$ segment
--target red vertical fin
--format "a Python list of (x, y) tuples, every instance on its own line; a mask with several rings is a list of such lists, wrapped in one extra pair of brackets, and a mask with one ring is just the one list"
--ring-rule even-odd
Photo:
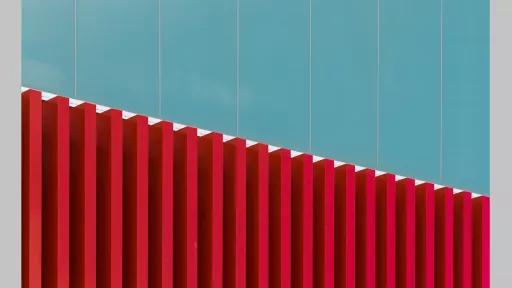
[(415, 242), (416, 244), (415, 235), (415, 220), (416, 216), (415, 209), (415, 180), (408, 178), (397, 181), (397, 216), (397, 248), (397, 273), (397, 287), (404, 288), (415, 288)]
[(454, 195), (454, 286), (457, 288), (472, 288), (472, 283), (472, 233), (472, 197), (470, 192), (461, 192)]
[(312, 155), (303, 154), (292, 158), (292, 288), (309, 288), (313, 287), (313, 198), (313, 180)]
[(429, 183), (424, 183), (416, 187), (416, 288), (434, 288), (434, 249), (435, 237), (434, 233), (435, 229), (435, 214), (434, 205), (435, 201), (434, 188), (433, 184)]
[(65, 288), (69, 287), (69, 130), (69, 99), (58, 96), (43, 103), (43, 189), (43, 275), (43, 286), (48, 287)]
[(70, 114), (70, 124), (71, 128), (70, 133), (71, 143), (70, 148), (70, 214), (70, 251), (71, 260), (70, 267), (70, 283), (72, 287), (84, 287), (82, 288), (96, 287), (96, 109), (95, 105), (88, 103), (84, 103), (71, 109)]
[(478, 288), (490, 288), (490, 210), (489, 197), (483, 196), (472, 199), (473, 223), (473, 272), (473, 287)]
[(149, 143), (148, 138), (148, 128), (147, 117), (143, 116), (135, 116), (124, 121), (124, 132), (123, 191), (124, 195), (123, 200), (123, 221), (124, 225), (123, 229), (124, 243), (123, 247), (124, 263), (124, 267), (123, 276), (126, 287), (143, 288), (148, 287), (148, 147)]
[(197, 129), (190, 127), (186, 127), (175, 132), (174, 139), (174, 228), (174, 283), (176, 288), (197, 288), (198, 275), (197, 271), (198, 251), (198, 230), (197, 226), (198, 214), (198, 177), (197, 172), (198, 150)]
[(217, 133), (210, 133), (210, 134), (200, 137), (198, 143), (198, 160), (199, 164), (198, 181), (199, 184), (198, 189), (198, 241), (199, 239), (198, 256), (199, 286), (206, 288), (222, 288), (222, 284), (223, 226), (223, 143), (222, 135)]
[(355, 288), (355, 166), (346, 164), (335, 168), (335, 254), (335, 288)]
[(376, 240), (375, 236), (376, 228), (375, 224), (376, 218), (375, 175), (375, 171), (370, 169), (365, 169), (360, 171), (356, 172), (356, 257), (356, 286), (359, 288), (374, 288), (376, 284), (375, 276), (376, 262), (375, 256), (376, 248)]
[(172, 124), (168, 122), (163, 121), (153, 125), (149, 129), (149, 219), (149, 287), (156, 288), (173, 287), (173, 176), (173, 133)]
[(314, 201), (314, 287), (334, 288), (334, 196), (334, 163), (332, 160), (324, 159), (313, 164)]
[(391, 174), (384, 174), (376, 177), (376, 261), (376, 286), (389, 288), (396, 287), (396, 258), (396, 225), (397, 221), (396, 216), (396, 189), (395, 176)]
[(251, 288), (263, 288), (269, 286), (269, 274), (268, 270), (269, 262), (269, 215), (268, 174), (269, 168), (268, 149), (267, 145), (261, 144), (257, 144), (247, 148), (247, 286)]
[(224, 233), (223, 282), (225, 288), (245, 288), (246, 284), (246, 143), (244, 139), (236, 138), (224, 143)]
[(451, 188), (445, 188), (447, 187), (436, 190), (435, 195), (435, 262), (435, 277), (436, 287), (450, 288), (453, 287), (453, 224), (453, 192)]
[(269, 222), (270, 238), (270, 245), (269, 249), (270, 257), (270, 287), (281, 288), (291, 288), (291, 154), (289, 150), (285, 149), (280, 149), (270, 153), (269, 160), (269, 208), (270, 218)]
[(123, 128), (122, 111), (112, 109), (97, 115), (97, 233), (97, 284), (99, 288), (122, 288), (122, 250), (123, 245), (122, 240), (123, 224), (122, 213), (123, 194), (122, 196), (123, 170)]
[(42, 180), (42, 107), (41, 92), (33, 90), (29, 90), (22, 93), (22, 288), (40, 288), (42, 284), (41, 274), (42, 270)]

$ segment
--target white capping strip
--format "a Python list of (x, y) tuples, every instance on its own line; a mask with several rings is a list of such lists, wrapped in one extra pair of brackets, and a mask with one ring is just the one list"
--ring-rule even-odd
[(152, 117), (148, 117), (148, 123), (149, 125), (153, 125), (158, 123), (162, 121), (161, 119), (156, 118)]
[[(57, 96), (57, 94), (41, 91), (41, 97), (43, 101), (47, 101)], [(111, 107), (95, 104), (97, 114), (102, 113), (111, 109)], [(69, 98), (69, 107), (75, 107), (83, 103), (85, 101)], [(122, 115), (123, 119), (128, 119), (138, 114), (127, 111), (122, 111)], [(184, 124), (173, 122), (173, 130), (176, 131), (189, 126)], [(148, 124), (153, 125), (162, 121), (162, 119), (152, 117), (148, 117)], [(211, 131), (197, 128), (197, 136), (203, 136), (213, 132)], [(249, 147), (259, 143), (253, 140), (245, 139), (246, 147)], [(223, 134), (223, 141), (226, 142), (236, 138), (234, 136)], [(291, 149), (291, 158), (305, 153)], [(282, 148), (278, 146), (268, 145), (269, 153)], [(313, 162), (321, 161), (326, 158), (324, 157), (313, 155)], [(419, 180), (421, 179), (415, 179), (415, 185), (421, 185), (430, 181)], [(345, 162), (334, 160), (334, 166), (337, 167), (348, 163)], [(367, 169), (367, 167), (355, 165), (355, 172)], [(449, 186), (439, 184), (434, 184), (434, 188), (435, 190)], [(388, 173), (380, 170), (375, 170), (375, 175), (378, 176)], [(396, 182), (408, 177), (400, 175), (395, 175)], [(453, 188), (454, 194), (460, 193), (467, 190)], [(483, 195), (476, 193), (471, 193), (472, 199)], [(22, 86), (20, 90), (24, 92), (33, 88), (26, 87)]]

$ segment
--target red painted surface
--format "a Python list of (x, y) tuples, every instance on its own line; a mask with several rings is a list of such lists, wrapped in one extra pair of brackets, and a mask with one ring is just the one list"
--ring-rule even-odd
[(212, 288), (222, 288), (223, 248), (223, 149), (222, 135), (217, 133), (211, 133), (199, 138), (198, 145), (198, 205), (198, 259), (199, 287)]
[(70, 286), (84, 288), (96, 287), (96, 220), (96, 143), (96, 110), (94, 105), (88, 103), (84, 103), (71, 109), (70, 114), (70, 164), (70, 208)]
[(313, 206), (313, 168), (311, 155), (304, 154), (292, 158), (292, 252), (292, 288), (309, 288), (313, 287)]
[(269, 248), (269, 287), (291, 288), (291, 247), (292, 243), (291, 228), (291, 156), (290, 151), (286, 149), (280, 149), (270, 153), (269, 158), (269, 235), (270, 239)]
[(416, 288), (434, 288), (434, 283), (435, 263), (434, 259), (435, 233), (435, 202), (434, 185), (430, 183), (424, 183), (416, 187)]
[(397, 198), (395, 176), (391, 174), (384, 174), (376, 177), (376, 236), (378, 240), (376, 243), (376, 287), (396, 287), (396, 244), (396, 236), (398, 231), (396, 229), (396, 214), (397, 208), (396, 206)]
[(161, 288), (168, 287), (173, 287), (173, 176), (173, 133), (172, 124), (168, 122), (159, 122), (149, 128), (149, 193), (148, 198), (149, 204), (149, 236), (149, 287)]
[(335, 168), (335, 243), (334, 247), (335, 267), (335, 288), (355, 288), (355, 166), (346, 164)]
[(416, 185), (413, 179), (396, 180), (393, 174), (375, 175), (375, 170), (367, 169), (356, 172), (353, 164), (335, 167), (333, 160), (325, 159), (313, 163), (313, 157), (307, 154), (291, 157), (291, 151), (283, 148), (270, 153), (266, 144), (256, 144), (246, 148), (246, 141), (237, 137), (227, 142), (219, 132), (197, 137), (197, 128), (187, 127), (173, 132), (173, 124), (165, 121), (149, 126), (147, 117), (139, 115), (123, 120), (121, 111), (113, 109), (97, 114), (93, 104), (86, 103), (70, 108), (68, 98), (58, 97), (42, 102), (40, 92), (30, 90), (22, 94), (22, 288), (56, 287), (96, 287), (111, 288), (134, 287), (237, 287), (334, 287), (338, 288), (409, 287), (427, 288), (440, 287), (489, 287), (490, 230), (489, 197), (474, 197), (468, 192), (453, 194), (451, 187), (435, 190), (431, 183)]
[(244, 139), (236, 138), (224, 143), (224, 238), (223, 236), (224, 244), (223, 250), (224, 254), (223, 261), (223, 283), (225, 288), (241, 288), (246, 287), (246, 263), (247, 259), (246, 232), (246, 144)]

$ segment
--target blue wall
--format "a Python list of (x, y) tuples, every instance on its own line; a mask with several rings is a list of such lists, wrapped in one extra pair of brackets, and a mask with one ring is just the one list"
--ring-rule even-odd
[(222, 0), (212, 1), (190, 0), (23, 0), (23, 85), (119, 108), (303, 151), (485, 194), (489, 191), (489, 0)]

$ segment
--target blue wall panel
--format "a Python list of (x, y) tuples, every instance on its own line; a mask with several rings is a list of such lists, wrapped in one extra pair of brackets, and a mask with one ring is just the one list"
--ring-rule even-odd
[(157, 93), (158, 81), (158, 9), (157, 0), (86, 0), (88, 1), (77, 1), (77, 98), (88, 100), (105, 105), (121, 108), (132, 112), (158, 115), (158, 97)]
[(314, 0), (312, 4), (312, 107), (312, 150), (317, 154), (372, 167), (377, 165), (377, 58), (378, 53), (377, 40), (378, 27), (377, 22), (377, 2), (373, 0)]
[(236, 49), (237, 45), (236, 32), (236, 0), (203, 1), (199, 0), (161, 0), (161, 11), (162, 99), (162, 116), (173, 121), (190, 124), (207, 129), (218, 130), (231, 134), (236, 134), (236, 76)]
[(488, 1), (476, 0), (444, 0), (443, 79), (443, 151), (442, 182), (479, 193), (487, 193), (489, 188), (489, 5)]
[(392, 171), (409, 176), (414, 176), (425, 180), (440, 181), (441, 113), (441, 0), (387, 0), (380, 3), (380, 53), (379, 134), (379, 167), (386, 171)]
[(74, 97), (74, 91), (75, 87), (74, 74), (75, 67), (74, 62), (75, 57), (74, 52), (74, 5), (73, 1), (65, 0), (49, 0), (45, 1), (37, 0), (23, 0), (22, 19), (22, 85), (29, 87), (35, 87), (48, 92), (59, 93), (70, 97)]
[(308, 150), (309, 128), (309, 8), (309, 0), (240, 0), (240, 94), (239, 121), (240, 135), (248, 138), (267, 142), (276, 145), (289, 147), (298, 150)]

